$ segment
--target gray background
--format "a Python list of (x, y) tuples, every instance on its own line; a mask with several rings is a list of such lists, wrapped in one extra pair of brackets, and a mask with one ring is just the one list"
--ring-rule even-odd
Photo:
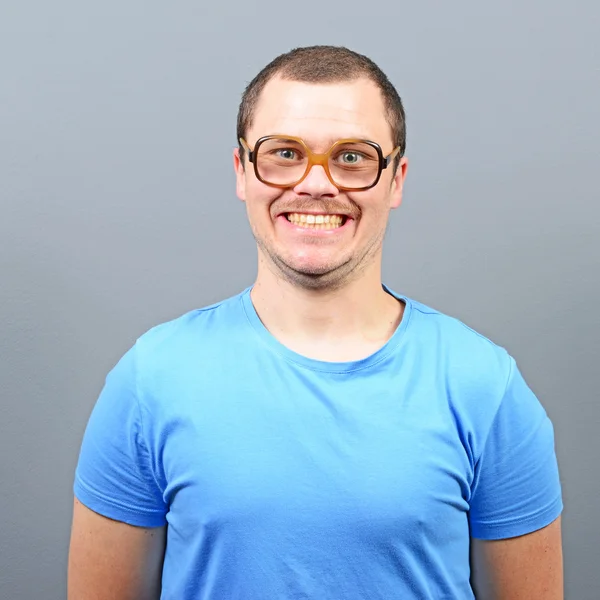
[(398, 88), (407, 109), (409, 170), (403, 206), (393, 213), (385, 250), (384, 280), (396, 290), (459, 318), (510, 351), (554, 422), (565, 498), (564, 537), (567, 598), (596, 600), (600, 595), (599, 441), (600, 407), (598, 402), (600, 266), (600, 222), (598, 182), (599, 14), (598, 1), (440, 2), (227, 3), (210, 11), (197, 2), (3, 1), (0, 8), (0, 515), (0, 598), (15, 599), (64, 599), (74, 470), (84, 426), (107, 373), (136, 337), (153, 325), (235, 293), (254, 281), (256, 253), (242, 205), (235, 196), (231, 151), (235, 143), (235, 116), (242, 88), (272, 57), (297, 45), (328, 43), (348, 45), (376, 60)]

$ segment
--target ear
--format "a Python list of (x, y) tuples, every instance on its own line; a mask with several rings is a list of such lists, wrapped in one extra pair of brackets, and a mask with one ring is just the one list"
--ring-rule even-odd
[(236, 147), (233, 151), (233, 158), (234, 168), (236, 176), (236, 193), (238, 197), (242, 202), (246, 200), (245, 188), (246, 182), (246, 174), (243, 163), (239, 153), (239, 148)]
[(392, 181), (390, 193), (390, 209), (394, 209), (399, 207), (402, 201), (403, 187), (408, 167), (408, 161), (406, 157), (402, 157), (397, 168), (396, 172)]

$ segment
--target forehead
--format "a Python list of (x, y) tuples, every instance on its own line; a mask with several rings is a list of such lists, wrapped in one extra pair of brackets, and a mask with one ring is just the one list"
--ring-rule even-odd
[(390, 126), (386, 118), (383, 99), (380, 91), (374, 83), (366, 79), (359, 79), (355, 81), (325, 84), (290, 81), (274, 78), (267, 83), (258, 101), (252, 124), (247, 134), (251, 144), (264, 135), (280, 133), (302, 138), (317, 150), (322, 150), (338, 139), (351, 137), (364, 138), (377, 142), (384, 150), (391, 150), (392, 138)]

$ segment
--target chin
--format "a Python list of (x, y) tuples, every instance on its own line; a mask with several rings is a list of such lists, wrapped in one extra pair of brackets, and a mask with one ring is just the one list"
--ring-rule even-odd
[(280, 271), (286, 280), (294, 284), (307, 289), (333, 289), (342, 285), (349, 278), (351, 269), (348, 268), (348, 263), (333, 264), (330, 262), (326, 263), (319, 261), (290, 261), (288, 262), (278, 261)]
[(280, 259), (292, 269), (309, 274), (324, 274), (330, 271), (336, 270), (346, 262), (348, 257), (341, 256), (339, 252), (328, 252), (326, 248), (318, 249), (312, 248), (307, 250), (303, 249), (295, 251), (284, 252), (280, 254)]
[(336, 264), (332, 264), (331, 262), (317, 261), (294, 260), (286, 262), (286, 266), (291, 270), (301, 275), (318, 277), (321, 276), (325, 276), (330, 273), (335, 272), (342, 265)]

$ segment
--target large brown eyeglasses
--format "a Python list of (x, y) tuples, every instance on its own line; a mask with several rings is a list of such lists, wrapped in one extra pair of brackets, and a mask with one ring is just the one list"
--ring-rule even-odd
[(341, 191), (362, 191), (373, 187), (378, 183), (383, 169), (387, 168), (401, 148), (397, 146), (391, 153), (384, 157), (381, 147), (375, 142), (358, 139), (343, 139), (335, 142), (327, 152), (320, 154), (312, 152), (303, 140), (297, 137), (281, 135), (268, 135), (258, 139), (252, 151), (244, 139), (240, 137), (240, 143), (248, 154), (248, 159), (254, 166), (254, 171), (258, 180), (267, 185), (280, 188), (293, 187), (299, 184), (308, 174), (313, 165), (321, 165), (332, 184)]

